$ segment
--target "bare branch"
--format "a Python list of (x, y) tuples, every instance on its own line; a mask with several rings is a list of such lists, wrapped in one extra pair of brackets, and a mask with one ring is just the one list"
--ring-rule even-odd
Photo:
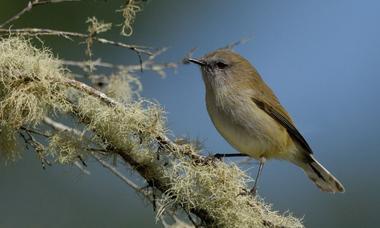
[[(116, 176), (118, 177), (136, 192), (144, 196), (145, 200), (146, 199), (154, 205), (157, 203), (150, 193), (150, 192), (145, 189), (147, 188), (142, 188), (123, 174), (113, 165), (112, 165), (106, 161), (100, 156), (95, 152), (90, 153), (94, 159)], [(59, 122), (57, 122), (53, 120), (48, 117), (44, 117), (44, 122), (56, 130), (61, 131), (67, 131), (79, 136), (81, 133), (77, 130), (73, 128), (71, 128)], [(173, 214), (172, 216), (175, 222), (175, 224), (171, 225), (171, 227), (175, 227), (177, 226), (172, 226), (177, 224), (177, 225), (181, 224), (182, 225), (187, 224)], [(163, 217), (159, 217), (161, 218), (163, 224), (165, 224), (169, 226), (166, 221), (164, 221)], [(87, 174), (90, 174), (88, 170), (84, 169), (82, 171)], [(76, 165), (83, 168), (80, 164)], [(189, 227), (193, 227), (191, 226), (186, 226)]]
[(121, 173), (116, 167), (110, 164), (103, 159), (98, 155), (96, 153), (92, 153), (92, 154), (96, 161), (98, 161), (102, 166), (106, 168), (118, 177), (129, 186), (137, 192), (142, 194), (146, 197), (149, 198), (149, 194), (145, 191), (139, 186)]
[(10, 18), (1, 24), (0, 23), (0, 28), (1, 28), (10, 23), (18, 19), (24, 14), (32, 10), (35, 6), (39, 6), (49, 4), (59, 3), (66, 2), (78, 2), (81, 0), (36, 0), (32, 1), (29, 1), (26, 7), (24, 8), (19, 12), (15, 15)]
[(243, 44), (244, 44), (250, 40), (252, 38), (250, 37), (244, 37), (239, 40), (234, 42), (233, 42), (229, 44), (222, 48), (227, 49), (232, 49), (237, 46)]
[(177, 64), (173, 62), (165, 63), (157, 63), (151, 60), (150, 56), (148, 60), (142, 62), (142, 64), (136, 64), (126, 65), (114, 64), (106, 62), (104, 62), (99, 59), (91, 61), (81, 61), (61, 60), (60, 62), (65, 65), (68, 66), (73, 66), (78, 67), (85, 71), (87, 71), (88, 67), (92, 66), (93, 67), (99, 67), (115, 69), (131, 73), (141, 71), (141, 69), (144, 71), (151, 71), (155, 72), (161, 76), (165, 76), (165, 74), (164, 70), (169, 69), (173, 69), (177, 68)]
[(88, 169), (85, 168), (81, 162), (77, 161), (75, 161), (74, 164), (77, 168), (85, 174), (88, 175), (92, 174), (91, 173)]
[[(83, 38), (85, 39), (89, 38), (89, 34), (80, 33), (76, 32), (63, 31), (51, 29), (39, 28), (27, 28), (15, 29), (9, 28), (11, 29), (0, 29), (0, 34), (2, 33), (9, 34), (13, 34), (29, 36), (61, 36), (68, 39), (71, 39), (71, 37)], [(143, 54), (149, 55), (153, 55), (154, 53), (148, 49), (152, 49), (150, 48), (137, 45), (131, 45), (120, 42), (109, 40), (104, 38), (96, 37), (92, 37), (93, 40), (98, 42), (104, 44), (120, 47), (132, 50), (133, 51), (138, 54), (142, 53)]]
[[(106, 168), (108, 169), (126, 183), (132, 188), (136, 191), (143, 194), (144, 196), (148, 196), (146, 192), (142, 191), (140, 187), (132, 181), (126, 177), (112, 165), (108, 163), (97, 154), (95, 152), (91, 152), (92, 155), (95, 159), (97, 161), (101, 164)], [(45, 117), (43, 121), (46, 124), (58, 131), (65, 131), (73, 133), (75, 135), (80, 136), (81, 132), (74, 128), (69, 127), (59, 122), (55, 121), (48, 117)]]

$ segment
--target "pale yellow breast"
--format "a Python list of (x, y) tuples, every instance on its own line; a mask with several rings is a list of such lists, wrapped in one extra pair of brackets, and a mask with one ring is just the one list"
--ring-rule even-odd
[(236, 149), (240, 152), (257, 159), (263, 156), (269, 159), (271, 158), (284, 159), (294, 150), (294, 145), (286, 130), (273, 119), (258, 107), (250, 100), (244, 100), (244, 98), (228, 101), (224, 100), (224, 105), (220, 106), (213, 95), (214, 94), (207, 94), (206, 99), (207, 109), (213, 123), (220, 134)]

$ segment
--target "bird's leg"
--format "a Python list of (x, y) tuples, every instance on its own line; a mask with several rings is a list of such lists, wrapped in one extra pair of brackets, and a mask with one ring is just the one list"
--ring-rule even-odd
[(247, 155), (238, 153), (226, 154), (218, 154), (220, 153), (212, 155), (207, 156), (203, 162), (202, 163), (206, 164), (213, 163), (217, 161), (222, 161), (223, 158), (228, 157), (238, 157), (249, 156)]
[(218, 159), (224, 158), (227, 157), (240, 157), (247, 156), (249, 155), (239, 153), (225, 154), (218, 154), (220, 153), (214, 155), (214, 157)]
[(254, 184), (253, 188), (251, 189), (250, 193), (255, 196), (257, 191), (257, 187), (258, 181), (263, 169), (265, 161), (266, 161), (266, 158), (264, 157), (260, 157), (259, 162), (259, 167), (256, 178)]

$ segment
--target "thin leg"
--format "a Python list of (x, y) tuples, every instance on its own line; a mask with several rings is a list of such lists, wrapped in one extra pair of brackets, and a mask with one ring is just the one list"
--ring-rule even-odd
[(259, 160), (259, 167), (256, 178), (254, 184), (254, 185), (250, 192), (252, 195), (256, 195), (257, 189), (257, 187), (258, 181), (263, 169), (265, 161), (266, 161), (265, 157), (261, 157)]
[(244, 156), (245, 157), (249, 155), (237, 153), (233, 153), (231, 154), (215, 154), (214, 157), (219, 158), (217, 159), (228, 157), (242, 157)]

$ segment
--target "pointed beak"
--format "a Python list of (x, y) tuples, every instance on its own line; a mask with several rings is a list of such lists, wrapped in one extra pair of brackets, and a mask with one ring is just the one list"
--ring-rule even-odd
[(206, 65), (205, 61), (204, 61), (200, 59), (188, 58), (187, 60), (190, 62), (194, 63), (201, 66), (205, 66)]

